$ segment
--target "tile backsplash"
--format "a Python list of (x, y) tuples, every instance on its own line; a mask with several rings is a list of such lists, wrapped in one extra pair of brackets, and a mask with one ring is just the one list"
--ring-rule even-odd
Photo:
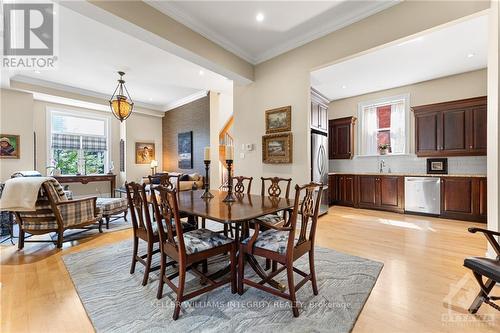
[[(377, 172), (379, 171), (379, 161), (383, 159), (385, 162), (385, 173), (389, 168), (392, 173), (426, 173), (426, 158), (415, 157), (417, 155), (405, 155), (403, 156), (377, 156), (355, 157), (351, 160), (329, 160), (329, 171), (332, 172)], [(470, 156), (466, 157), (448, 157), (448, 174), (454, 174), (465, 175), (469, 174), (480, 175), (486, 175), (487, 161), (486, 156)]]

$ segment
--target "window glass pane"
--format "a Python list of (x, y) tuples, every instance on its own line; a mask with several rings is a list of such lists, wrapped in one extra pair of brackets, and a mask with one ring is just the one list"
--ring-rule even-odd
[(104, 120), (89, 118), (75, 117), (64, 115), (55, 114), (52, 118), (52, 132), (61, 133), (66, 133), (88, 135), (97, 135), (102, 136), (106, 135), (105, 128), (105, 122)]
[(104, 163), (105, 151), (84, 151), (84, 158), (85, 174), (104, 174), (104, 167), (105, 169)]
[(76, 174), (78, 171), (78, 151), (73, 149), (53, 149), (53, 155), (54, 159), (56, 168), (60, 169), (62, 174)]
[(378, 128), (390, 128), (391, 124), (391, 105), (387, 105), (378, 107), (377, 108)]

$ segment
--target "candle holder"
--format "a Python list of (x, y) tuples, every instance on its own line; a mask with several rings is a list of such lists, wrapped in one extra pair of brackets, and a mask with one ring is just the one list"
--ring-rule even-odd
[(205, 168), (205, 177), (204, 192), (201, 197), (201, 198), (205, 199), (207, 198), (209, 199), (214, 197), (214, 195), (210, 193), (209, 174), (210, 160), (204, 160)]
[(223, 202), (234, 202), (237, 200), (236, 199), (233, 194), (233, 190), (232, 173), (232, 166), (233, 160), (226, 160), (228, 171), (228, 192), (226, 196), (223, 200)]

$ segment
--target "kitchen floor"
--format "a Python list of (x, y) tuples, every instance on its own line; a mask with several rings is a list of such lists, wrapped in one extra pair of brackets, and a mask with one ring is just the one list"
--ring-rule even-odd
[[(468, 226), (486, 227), (484, 224), (457, 221), (335, 206), (330, 208), (328, 214), (319, 219), (316, 245), (383, 262), (384, 268), (352, 332), (498, 332), (500, 325), (500, 313), (484, 304), (476, 316), (469, 315), (467, 309), (477, 293), (478, 289), (471, 273), (462, 266), (464, 257), (485, 255), (487, 241), (480, 235), (467, 233)], [(53, 245), (27, 243), (23, 252), (18, 252), (16, 246), (0, 246), (1, 274), (1, 332), (92, 332), (93, 329), (61, 259), (62, 255), (111, 244), (131, 237), (132, 231), (128, 229), (99, 235), (71, 244), (65, 243), (62, 250), (57, 250)], [(500, 295), (500, 288), (496, 287), (493, 294)]]

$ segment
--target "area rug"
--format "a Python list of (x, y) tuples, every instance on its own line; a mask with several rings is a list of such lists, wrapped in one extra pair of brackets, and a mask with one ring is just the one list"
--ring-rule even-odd
[[(377, 279), (383, 265), (382, 263), (341, 253), (325, 248), (316, 248), (316, 267), (319, 293), (318, 297), (313, 295), (311, 284), (307, 283), (296, 293), (300, 309), (300, 317), (294, 318), (288, 301), (252, 288), (246, 288), (245, 295), (231, 294), (229, 285), (200, 296), (184, 303), (178, 321), (172, 320), (175, 296), (171, 289), (165, 284), (163, 299), (157, 300), (158, 273), (152, 272), (147, 286), (141, 286), (143, 266), (138, 263), (135, 274), (130, 275), (132, 241), (128, 240), (119, 243), (82, 252), (65, 255), (63, 259), (82, 302), (94, 327), (97, 332), (238, 332), (253, 331), (261, 333), (266, 332), (350, 332)], [(217, 270), (227, 264), (227, 258), (219, 257), (210, 262), (209, 271)], [(188, 281), (186, 288), (188, 292), (199, 283), (199, 279), (188, 273)], [(308, 272), (308, 263), (306, 255), (295, 263), (297, 267)], [(286, 278), (283, 272), (276, 279), (286, 283)], [(252, 275), (248, 267), (246, 276)], [(299, 276), (295, 276), (297, 284)]]

